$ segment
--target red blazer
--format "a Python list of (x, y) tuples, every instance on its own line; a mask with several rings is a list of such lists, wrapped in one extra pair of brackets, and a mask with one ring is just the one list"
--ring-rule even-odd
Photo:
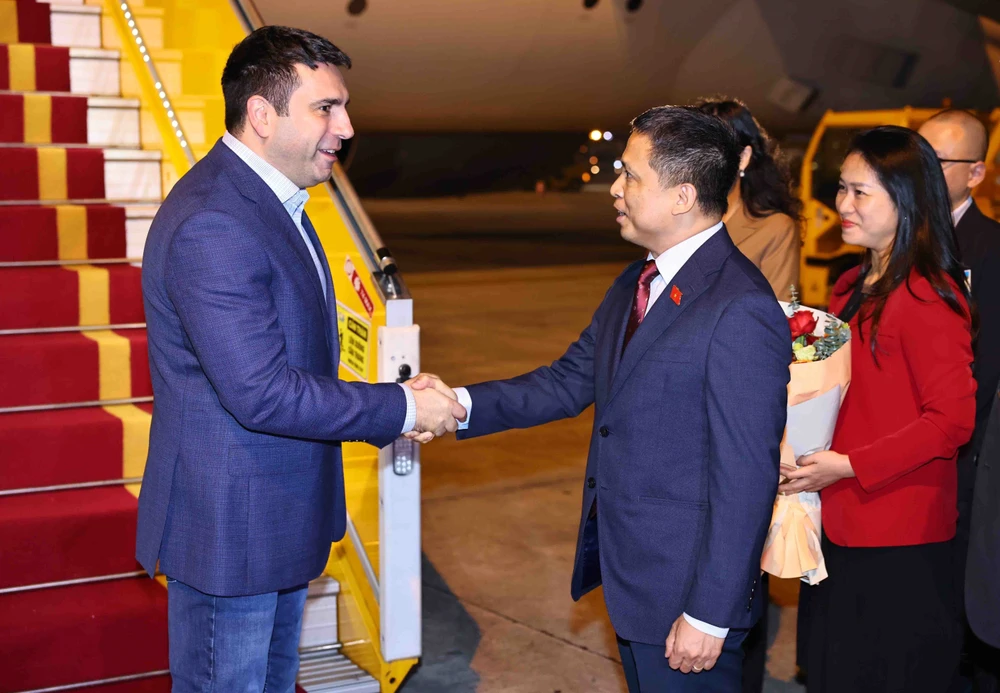
[[(882, 315), (877, 340), (878, 364), (872, 354), (870, 321), (866, 321), (864, 341), (858, 338), (857, 315), (851, 321), (852, 381), (838, 418), (831, 449), (849, 456), (856, 477), (839, 481), (821, 491), (823, 529), (832, 542), (844, 546), (901, 546), (946, 541), (955, 535), (957, 480), (956, 459), (958, 448), (970, 439), (974, 426), (976, 385), (971, 371), (972, 355), (970, 320), (955, 313), (936, 293), (927, 280), (915, 274), (889, 296)], [(859, 271), (856, 267), (840, 278), (831, 297), (830, 311), (836, 314), (844, 308)]]

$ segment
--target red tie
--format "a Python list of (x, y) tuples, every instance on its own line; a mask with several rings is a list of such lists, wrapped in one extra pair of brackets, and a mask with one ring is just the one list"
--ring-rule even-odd
[(622, 350), (624, 352), (632, 337), (645, 316), (649, 300), (651, 283), (659, 273), (655, 261), (649, 259), (643, 267), (637, 282), (635, 295), (624, 338)]

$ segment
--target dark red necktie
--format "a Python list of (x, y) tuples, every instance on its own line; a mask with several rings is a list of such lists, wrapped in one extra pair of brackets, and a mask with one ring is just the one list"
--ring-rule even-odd
[(643, 319), (647, 310), (650, 294), (651, 283), (659, 274), (658, 269), (654, 260), (648, 260), (643, 267), (637, 282), (635, 294), (625, 334), (622, 348), (623, 352)]

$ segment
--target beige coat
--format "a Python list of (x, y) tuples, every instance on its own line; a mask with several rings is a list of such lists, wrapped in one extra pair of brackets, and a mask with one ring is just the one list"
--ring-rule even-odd
[(750, 216), (740, 200), (726, 224), (727, 230), (738, 249), (760, 269), (779, 299), (787, 302), (791, 299), (790, 286), (794, 284), (798, 289), (801, 249), (801, 241), (798, 226), (793, 218), (781, 213), (775, 213), (765, 217), (757, 218)]

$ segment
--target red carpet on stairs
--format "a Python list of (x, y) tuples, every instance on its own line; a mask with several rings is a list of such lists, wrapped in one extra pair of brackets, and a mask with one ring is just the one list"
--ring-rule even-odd
[(122, 486), (28, 494), (10, 497), (0, 504), (0, 555), (4, 558), (0, 572), (0, 588), (43, 583), (123, 573), (140, 569), (134, 558), (137, 499)]
[[(24, 50), (11, 50), (8, 45), (0, 44), (0, 90), (20, 90), (54, 92), (71, 92), (70, 67), (70, 48), (42, 45), (24, 46)], [(28, 87), (17, 86), (22, 83), (28, 83)]]
[[(146, 330), (123, 330), (112, 333), (126, 341), (118, 340), (126, 354), (115, 354), (116, 361), (109, 365), (131, 380), (130, 387), (116, 396), (102, 397), (99, 352), (99, 343), (84, 333), (73, 332), (36, 335), (13, 335), (0, 337), (0, 407), (82, 402), (125, 397), (141, 397), (153, 395), (148, 367)], [(120, 360), (122, 356), (129, 359), (128, 364)]]
[[(158, 583), (147, 578), (134, 578), (117, 581), (0, 595), (0, 638), (0, 693), (7, 693), (138, 673), (167, 669), (166, 590)], [(122, 693), (140, 689), (121, 688)]]
[(0, 169), (0, 200), (20, 201), (35, 200), (99, 200), (105, 198), (104, 173), (104, 155), (102, 149), (10, 147), (3, 150), (4, 164)]
[(0, 28), (0, 41), (14, 43), (31, 43), (46, 44), (51, 43), (51, 13), (49, 4), (37, 2), (30, 0), (16, 0), (16, 21), (13, 25)]
[[(93, 291), (77, 271), (63, 267), (30, 267), (26, 268), (0, 268), (0, 329), (18, 329), (77, 325), (81, 323), (79, 286), (84, 281), (84, 291)], [(111, 325), (139, 323), (145, 322), (141, 291), (141, 269), (128, 264), (99, 265), (98, 268), (108, 276), (108, 312)]]
[[(51, 411), (27, 412), (0, 416), (0, 486), (0, 490), (38, 487), (107, 480), (121, 477), (123, 461), (123, 425), (120, 419), (99, 406)], [(151, 414), (152, 404), (140, 404), (139, 408)]]
[(32, 143), (78, 144), (86, 144), (88, 140), (87, 119), (88, 101), (86, 96), (35, 94), (0, 94), (0, 143), (27, 143), (26, 123), (31, 126), (30, 119), (39, 112), (48, 116), (49, 124), (46, 132), (33, 133), (37, 139), (31, 139)]
[[(96, 204), (61, 207), (36, 205), (24, 206), (0, 206), (0, 262), (16, 262), (58, 260), (119, 258), (126, 257), (126, 216), (124, 207)], [(60, 253), (60, 234), (72, 241), (76, 237), (84, 237), (84, 253)], [(82, 210), (82, 214), (74, 214), (74, 210)]]

